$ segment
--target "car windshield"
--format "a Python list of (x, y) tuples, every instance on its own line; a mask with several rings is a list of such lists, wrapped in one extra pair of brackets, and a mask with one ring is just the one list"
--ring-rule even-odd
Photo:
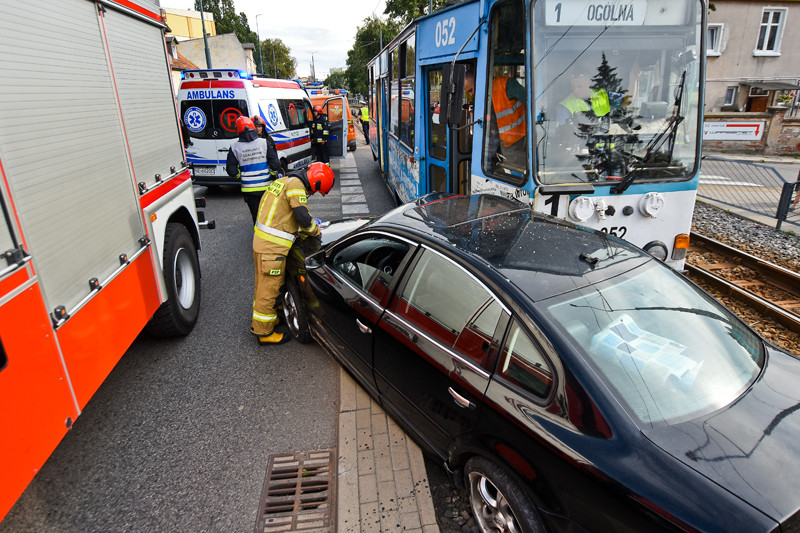
[(650, 179), (690, 179), (696, 171), (699, 112), (702, 4), (695, 0), (677, 0), (666, 2), (651, 0), (632, 0), (620, 3), (599, 3), (586, 0), (540, 0), (534, 10), (534, 107), (532, 113), (536, 121), (536, 172), (539, 182), (544, 184), (586, 182), (625, 183)]
[(674, 272), (652, 261), (621, 276), (543, 301), (537, 304), (574, 343), (584, 358), (636, 418), (647, 424), (682, 421), (727, 405), (740, 395), (759, 373), (764, 357), (762, 341), (728, 310)]

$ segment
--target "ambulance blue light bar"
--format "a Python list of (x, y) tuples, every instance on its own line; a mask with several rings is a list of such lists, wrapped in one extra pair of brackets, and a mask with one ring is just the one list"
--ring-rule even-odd
[(224, 79), (228, 78), (249, 79), (253, 79), (251, 74), (244, 70), (228, 69), (191, 69), (181, 71), (181, 79), (195, 79), (199, 80), (206, 79)]

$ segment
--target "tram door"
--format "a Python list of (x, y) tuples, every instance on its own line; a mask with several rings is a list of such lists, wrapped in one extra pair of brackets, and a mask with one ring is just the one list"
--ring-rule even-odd
[(443, 81), (443, 65), (436, 65), (427, 69), (425, 74), (427, 115), (426, 125), (428, 130), (427, 140), (428, 192), (450, 192), (460, 194), (470, 194), (470, 186), (472, 147), (472, 127), (474, 104), (474, 83), (475, 61), (466, 62), (468, 75), (467, 87), (471, 82), (472, 91), (467, 93), (465, 86), (464, 105), (461, 111), (461, 119), (457, 127), (449, 127), (444, 120), (439, 120), (440, 103), (439, 98)]

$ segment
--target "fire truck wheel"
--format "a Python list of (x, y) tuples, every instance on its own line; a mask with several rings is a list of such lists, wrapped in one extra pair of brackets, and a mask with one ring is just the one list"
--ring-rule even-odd
[(304, 307), (303, 306), (299, 289), (295, 281), (287, 276), (283, 296), (283, 310), (287, 325), (293, 337), (299, 342), (304, 343), (308, 343), (312, 341), (312, 337), (309, 328), (308, 318)]
[(150, 321), (147, 327), (148, 334), (158, 337), (186, 336), (191, 332), (198, 318), (200, 301), (200, 274), (196, 246), (187, 229), (180, 223), (168, 223), (165, 235), (163, 270), (168, 298), (160, 307)]

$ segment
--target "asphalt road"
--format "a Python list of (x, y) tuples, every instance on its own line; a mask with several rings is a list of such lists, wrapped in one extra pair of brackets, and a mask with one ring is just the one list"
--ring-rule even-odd
[[(216, 220), (217, 229), (201, 232), (202, 299), (200, 317), (195, 329), (188, 337), (175, 340), (154, 340), (143, 334), (134, 342), (1, 525), (0, 532), (240, 532), (253, 531), (270, 454), (335, 448), (338, 410), (338, 365), (317, 344), (301, 345), (293, 342), (275, 347), (260, 347), (249, 331), (253, 284), (250, 213), (236, 188), (206, 190), (207, 218)], [(360, 135), (359, 148), (355, 153), (363, 191), (371, 214), (382, 213), (395, 206)], [(342, 217), (342, 197), (338, 178), (335, 188), (326, 198), (312, 196), (308, 204), (313, 215), (326, 221)]]

